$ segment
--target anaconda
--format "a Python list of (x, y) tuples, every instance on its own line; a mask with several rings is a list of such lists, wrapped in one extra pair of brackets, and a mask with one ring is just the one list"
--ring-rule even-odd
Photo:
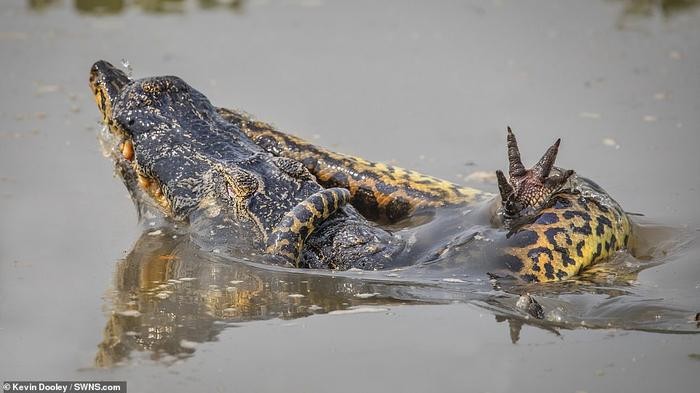
[[(584, 267), (606, 258), (627, 245), (631, 230), (629, 220), (618, 204), (596, 184), (569, 171), (554, 167), (559, 141), (555, 143), (531, 170), (522, 164), (515, 136), (508, 130), (509, 179), (498, 171), (500, 197), (415, 172), (332, 152), (275, 129), (240, 112), (214, 107), (205, 96), (177, 77), (165, 76), (133, 80), (107, 62), (99, 61), (91, 68), (90, 85), (112, 142), (111, 154), (118, 170), (138, 207), (154, 205), (171, 220), (190, 222), (212, 221), (217, 224), (210, 226), (232, 238), (246, 238), (255, 250), (265, 253), (266, 262), (296, 267), (342, 269), (352, 268), (377, 269), (430, 262), (436, 255), (412, 255), (404, 240), (371, 220), (393, 222), (410, 216), (420, 209), (462, 205), (501, 206), (492, 217), (493, 225), (503, 227), (490, 241), (489, 255), (511, 274), (527, 281), (556, 281), (574, 276)], [(449, 248), (452, 239), (444, 239), (444, 248)]]

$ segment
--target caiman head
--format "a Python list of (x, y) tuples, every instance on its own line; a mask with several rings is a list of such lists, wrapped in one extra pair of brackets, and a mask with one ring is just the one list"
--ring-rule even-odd
[(236, 125), (222, 119), (207, 98), (178, 77), (164, 76), (132, 80), (123, 72), (105, 61), (97, 61), (90, 70), (90, 85), (106, 127), (101, 138), (142, 215), (153, 206), (171, 220), (214, 223), (206, 232), (225, 232), (225, 236), (252, 238), (271, 255), (280, 256), (288, 263), (299, 266), (304, 244), (316, 227), (326, 221), (332, 221), (334, 226), (325, 233), (339, 234), (336, 238), (349, 238), (345, 232), (360, 234), (349, 247), (359, 250), (367, 246), (366, 239), (376, 238), (368, 224), (349, 226), (342, 216), (355, 218), (360, 216), (346, 205), (350, 193), (344, 189), (323, 189), (301, 163), (291, 159), (272, 156), (251, 141)]
[(187, 220), (197, 211), (212, 217), (222, 214), (230, 216), (231, 221), (247, 224), (247, 230), (253, 230), (263, 239), (267, 238), (281, 218), (298, 203), (321, 189), (312, 176), (301, 164), (293, 160), (271, 156), (249, 140), (236, 127), (221, 119), (207, 98), (178, 77), (168, 76), (132, 80), (123, 72), (107, 62), (99, 61), (92, 66), (90, 77), (90, 85), (112, 141), (111, 154), (126, 185), (137, 203), (155, 205), (167, 217), (177, 220)]

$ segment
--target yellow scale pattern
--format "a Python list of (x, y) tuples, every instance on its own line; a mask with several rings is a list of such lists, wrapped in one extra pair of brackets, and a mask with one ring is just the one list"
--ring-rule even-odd
[[(219, 113), (227, 120), (238, 125), (254, 141), (275, 155), (291, 158), (302, 162), (321, 184), (327, 187), (342, 187), (350, 190), (352, 204), (368, 217), (391, 222), (408, 216), (419, 207), (470, 204), (488, 199), (493, 195), (475, 189), (460, 186), (453, 183), (416, 172), (330, 151), (309, 143), (300, 138), (280, 132), (267, 123), (255, 120), (246, 113), (220, 108)], [(537, 216), (542, 218), (519, 229), (501, 244), (504, 264), (508, 269), (524, 280), (538, 282), (558, 281), (575, 276), (581, 269), (611, 256), (618, 250), (626, 247), (631, 234), (631, 226), (627, 215), (617, 206), (606, 207), (572, 194), (559, 194), (558, 198), (563, 202), (563, 206), (554, 206), (542, 209)]]
[(416, 208), (475, 203), (492, 195), (473, 188), (463, 187), (451, 182), (402, 168), (330, 151), (307, 142), (302, 139), (276, 130), (269, 124), (254, 120), (248, 114), (220, 108), (219, 113), (226, 119), (239, 125), (244, 133), (257, 143), (275, 154), (302, 162), (321, 184), (327, 187), (341, 187), (350, 190), (353, 205), (364, 214), (376, 219), (392, 222), (409, 216)]
[(543, 210), (536, 221), (524, 227), (510, 237), (504, 246), (505, 265), (526, 281), (543, 282), (561, 280), (575, 276), (583, 269), (592, 264), (610, 257), (620, 248), (626, 247), (631, 231), (631, 226), (627, 215), (616, 209), (605, 207), (572, 194), (563, 194), (558, 196), (559, 203)]

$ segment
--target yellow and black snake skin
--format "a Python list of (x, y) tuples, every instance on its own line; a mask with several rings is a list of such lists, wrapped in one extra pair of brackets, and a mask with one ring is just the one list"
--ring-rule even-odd
[[(541, 207), (528, 223), (514, 228), (506, 239), (499, 244), (503, 263), (510, 270), (526, 281), (540, 282), (557, 281), (570, 278), (589, 265), (608, 258), (628, 244), (632, 229), (627, 215), (601, 188), (586, 179), (580, 178), (584, 185), (573, 192), (559, 192), (547, 199), (547, 206)], [(491, 195), (476, 189), (465, 187), (413, 171), (334, 152), (314, 145), (298, 137), (281, 132), (268, 124), (254, 119), (246, 113), (219, 107), (218, 112), (228, 120), (239, 125), (244, 133), (269, 152), (302, 162), (321, 184), (327, 187), (342, 187), (350, 190), (352, 204), (371, 219), (394, 221), (406, 217), (417, 208), (427, 206), (470, 205), (488, 199)], [(509, 129), (509, 153), (518, 148)], [(563, 176), (571, 176), (573, 171), (566, 171)], [(520, 170), (511, 166), (511, 172)], [(554, 148), (558, 148), (558, 140)]]

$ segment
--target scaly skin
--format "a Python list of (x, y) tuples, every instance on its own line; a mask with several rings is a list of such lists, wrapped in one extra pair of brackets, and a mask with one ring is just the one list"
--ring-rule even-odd
[[(574, 276), (585, 267), (609, 257), (627, 245), (632, 231), (629, 219), (618, 204), (590, 180), (576, 176), (573, 172), (553, 168), (559, 141), (552, 146), (534, 169), (529, 171), (522, 166), (514, 134), (509, 130), (508, 138), (511, 184), (499, 173), (502, 199), (507, 201), (506, 206), (517, 205), (517, 211), (509, 213), (516, 216), (529, 209), (528, 216), (510, 220), (506, 209), (502, 209), (511, 235), (503, 239), (497, 239), (493, 257), (501, 260), (507, 269), (526, 281), (542, 282), (562, 280)], [(236, 125), (254, 141), (270, 153), (302, 162), (324, 187), (347, 187), (352, 195), (351, 203), (361, 212), (372, 219), (395, 221), (409, 215), (418, 208), (428, 206), (468, 205), (489, 199), (489, 194), (416, 172), (330, 151), (312, 144), (298, 137), (281, 132), (268, 124), (254, 119), (245, 113), (219, 107), (218, 112), (226, 119)], [(548, 172), (543, 179), (538, 179), (533, 173), (539, 170)]]
[(611, 256), (619, 249), (627, 246), (631, 230), (630, 223), (626, 215), (617, 206), (609, 207), (578, 195), (567, 193), (554, 195), (550, 207), (543, 209), (534, 217), (534, 221), (515, 230), (513, 234), (502, 243), (504, 255), (502, 259), (506, 267), (527, 281), (542, 282), (563, 280), (574, 276), (588, 266)]
[[(404, 247), (403, 242), (364, 218), (349, 203), (349, 193), (345, 188), (322, 188), (300, 163), (291, 159), (271, 155), (252, 142), (240, 129), (221, 118), (206, 97), (177, 77), (167, 76), (133, 80), (107, 62), (99, 61), (91, 69), (90, 84), (114, 145), (111, 152), (119, 172), (137, 204), (156, 205), (165, 216), (177, 221), (209, 222), (208, 232), (225, 231), (229, 239), (250, 239), (257, 248), (269, 254), (269, 262), (298, 267), (346, 269), (350, 268), (379, 269), (390, 266)], [(334, 252), (317, 252), (332, 247)]]
[(448, 204), (470, 204), (490, 198), (491, 195), (475, 189), (460, 186), (451, 182), (413, 171), (338, 153), (316, 146), (295, 136), (276, 131), (270, 124), (254, 120), (244, 113), (219, 107), (219, 112), (224, 118), (237, 125), (257, 144), (272, 154), (293, 159), (302, 163), (324, 187), (340, 187), (349, 189), (352, 196), (351, 203), (364, 215), (373, 220), (394, 222), (407, 217), (420, 207), (439, 207)]
[[(167, 217), (182, 221), (212, 221), (211, 228), (222, 228), (231, 239), (250, 238), (257, 248), (267, 253), (271, 262), (299, 267), (345, 269), (349, 268), (380, 269), (405, 264), (404, 241), (366, 220), (349, 202), (371, 219), (393, 222), (409, 216), (421, 208), (477, 204), (489, 198), (489, 194), (415, 172), (328, 151), (276, 130), (241, 113), (213, 107), (204, 96), (177, 77), (154, 77), (134, 81), (108, 63), (101, 61), (92, 67), (90, 84), (112, 140), (112, 155), (118, 170), (138, 206), (157, 206)], [(501, 221), (508, 231), (499, 231), (486, 243), (489, 258), (500, 263), (508, 273), (527, 281), (558, 281), (574, 276), (583, 268), (607, 257), (627, 245), (630, 235), (630, 224), (622, 209), (594, 183), (553, 166), (558, 147), (558, 140), (532, 170), (522, 167), (514, 135), (509, 133), (509, 180), (499, 171), (499, 187), (504, 204), (493, 221)], [(427, 262), (419, 258), (411, 263)]]

